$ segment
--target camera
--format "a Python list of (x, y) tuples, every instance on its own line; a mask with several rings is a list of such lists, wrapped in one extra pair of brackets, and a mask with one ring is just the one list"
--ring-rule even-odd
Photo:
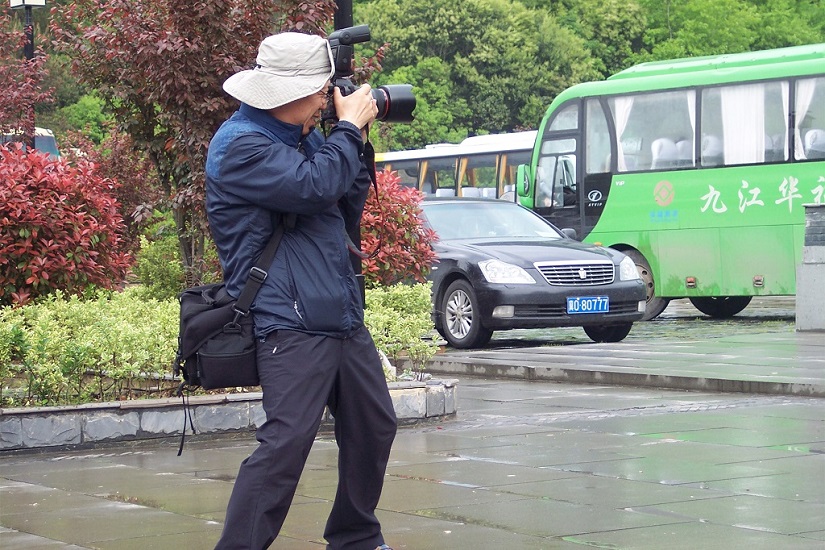
[[(333, 55), (334, 65), (333, 86), (339, 88), (342, 95), (346, 96), (354, 92), (358, 88), (350, 78), (353, 74), (354, 44), (370, 41), (370, 31), (368, 25), (360, 25), (336, 30), (327, 37)], [(413, 111), (416, 106), (416, 101), (410, 84), (382, 85), (371, 90), (372, 95), (376, 102), (378, 109), (376, 120), (380, 121), (408, 123), (413, 121)], [(337, 121), (334, 104), (330, 100), (321, 115), (322, 122)]]

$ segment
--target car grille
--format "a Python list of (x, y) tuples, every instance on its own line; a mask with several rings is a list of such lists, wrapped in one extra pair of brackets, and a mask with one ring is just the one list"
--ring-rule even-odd
[(614, 279), (614, 264), (608, 260), (604, 262), (539, 262), (534, 264), (535, 268), (539, 271), (549, 284), (560, 286), (589, 286), (611, 284)]

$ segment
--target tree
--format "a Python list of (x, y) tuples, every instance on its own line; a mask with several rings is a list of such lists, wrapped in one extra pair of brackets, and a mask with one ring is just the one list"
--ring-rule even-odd
[(760, 23), (757, 36), (752, 45), (752, 49), (759, 50), (822, 42), (825, 41), (825, 4), (820, 0), (754, 0), (753, 2), (760, 16)]
[[(506, 0), (469, 0), (462, 2), (443, 0), (420, 1), (376, 0), (371, 3), (357, 6), (356, 14), (358, 19), (369, 24), (376, 43), (389, 43), (389, 49), (383, 61), (384, 71), (396, 79), (402, 67), (418, 91), (448, 89), (453, 93), (447, 100), (457, 103), (435, 105), (425, 92), (419, 99), (419, 109), (432, 120), (451, 120), (451, 130), (460, 134), (488, 133), (535, 127), (548, 103), (565, 88), (580, 81), (600, 77), (582, 39), (563, 27), (553, 15), (545, 11), (529, 10), (519, 3)], [(419, 64), (429, 59), (441, 60), (443, 71), (426, 71)], [(399, 137), (419, 139), (420, 135), (404, 136), (404, 131), (392, 131)], [(407, 148), (420, 143), (395, 143), (398, 148)]]
[(645, 33), (645, 40), (649, 53), (636, 56), (637, 61), (654, 60), (740, 52), (774, 48), (825, 41), (825, 16), (821, 0), (798, 2), (790, 0), (692, 0), (684, 2), (649, 0), (638, 0), (647, 16), (648, 28)]
[(571, 15), (575, 15), (576, 25), (572, 30), (586, 40), (586, 46), (597, 61), (601, 75), (605, 78), (631, 65), (630, 58), (642, 50), (644, 33), (646, 26), (645, 12), (635, 0), (579, 0), (575, 5), (575, 9)]
[(204, 244), (207, 227), (204, 210), (205, 159), (209, 140), (219, 125), (237, 106), (237, 102), (222, 91), (222, 82), (235, 72), (249, 67), (254, 61), (260, 41), (275, 29), (294, 29), (321, 34), (334, 14), (334, 0), (245, 2), (241, 0), (218, 2), (207, 0), (110, 0), (102, 5), (95, 0), (78, 0), (53, 12), (52, 30), (58, 50), (73, 57), (73, 70), (82, 82), (95, 89), (113, 115), (119, 126), (151, 159), (161, 186), (174, 213), (187, 284), (199, 283), (203, 269)]
[(467, 131), (456, 127), (455, 121), (470, 118), (470, 109), (465, 99), (458, 96), (450, 79), (450, 68), (440, 59), (431, 57), (419, 60), (414, 66), (403, 66), (390, 73), (379, 74), (375, 79), (374, 85), (406, 83), (417, 83), (413, 89), (416, 99), (415, 119), (411, 124), (387, 124), (377, 123), (374, 138), (376, 149), (383, 151), (397, 149), (399, 143), (408, 148), (420, 148), (431, 143), (456, 143), (467, 137)]
[(42, 82), (46, 75), (44, 67), (47, 59), (42, 55), (42, 49), (38, 47), (33, 58), (29, 61), (22, 56), (23, 45), (28, 41), (23, 32), (13, 29), (12, 17), (7, 13), (0, 13), (0, 90), (4, 90), (0, 97), (0, 132), (5, 133), (22, 131), (25, 136), (34, 136), (34, 109), (37, 104), (51, 101), (51, 90), (43, 89)]

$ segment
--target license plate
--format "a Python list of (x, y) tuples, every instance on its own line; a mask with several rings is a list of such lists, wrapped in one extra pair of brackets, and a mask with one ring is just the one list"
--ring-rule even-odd
[(604, 313), (609, 312), (609, 298), (606, 296), (591, 296), (587, 297), (567, 297), (567, 314)]

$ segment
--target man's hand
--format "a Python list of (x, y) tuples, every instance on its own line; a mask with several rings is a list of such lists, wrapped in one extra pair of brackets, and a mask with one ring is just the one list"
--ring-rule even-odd
[[(347, 121), (353, 124), (360, 129), (365, 129), (374, 121), (378, 111), (375, 99), (372, 97), (370, 84), (364, 84), (358, 90), (347, 96), (342, 96), (339, 88), (335, 87), (333, 91), (333, 97), (335, 108), (339, 121)], [(361, 133), (363, 138), (364, 132)]]

